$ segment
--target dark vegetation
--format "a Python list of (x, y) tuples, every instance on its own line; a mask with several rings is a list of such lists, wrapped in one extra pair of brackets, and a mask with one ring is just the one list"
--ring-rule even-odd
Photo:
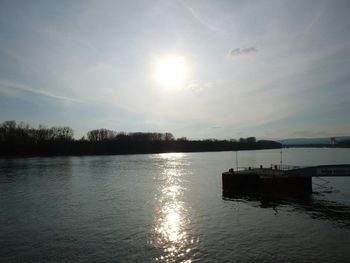
[(343, 140), (345, 141), (340, 141), (336, 143), (337, 146), (343, 148), (350, 148), (350, 140)]
[(138, 132), (130, 133), (120, 132), (104, 129), (97, 129), (88, 132), (86, 138), (84, 137), (78, 140), (74, 139), (74, 131), (69, 127), (53, 127), (49, 128), (41, 125), (37, 128), (33, 128), (23, 122), (17, 123), (14, 121), (6, 121), (0, 124), (0, 155), (5, 156), (64, 155), (92, 155), (115, 154), (157, 153), (168, 152), (191, 152), (214, 151), (249, 150), (250, 149), (263, 149), (282, 148), (281, 144), (277, 142), (265, 140), (257, 141), (255, 137), (241, 138), (238, 140), (218, 140), (214, 139), (200, 140), (188, 140), (184, 137), (176, 139), (171, 133), (150, 133)]
[(350, 140), (343, 140), (341, 141), (337, 141), (332, 144), (328, 143), (310, 144), (295, 144), (283, 145), (283, 147), (292, 148), (350, 148)]
[(337, 145), (325, 144), (292, 144), (288, 145), (283, 145), (283, 147), (288, 148), (337, 148), (341, 147)]

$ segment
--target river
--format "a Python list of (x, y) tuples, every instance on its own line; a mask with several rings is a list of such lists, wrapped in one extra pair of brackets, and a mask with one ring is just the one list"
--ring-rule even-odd
[[(313, 178), (313, 194), (306, 200), (288, 198), (270, 199), (248, 196), (240, 196), (233, 198), (222, 197), (221, 173), (236, 165), (236, 152), (209, 152), (205, 153), (178, 153), (131, 155), (0, 159), (0, 262), (317, 262), (347, 262), (350, 257), (350, 177), (334, 178)], [(310, 165), (350, 163), (350, 149), (306, 148), (283, 149), (282, 160), (283, 164), (306, 166)], [(241, 151), (237, 154), (239, 166), (269, 166), (273, 163), (280, 164), (281, 155), (279, 150)]]

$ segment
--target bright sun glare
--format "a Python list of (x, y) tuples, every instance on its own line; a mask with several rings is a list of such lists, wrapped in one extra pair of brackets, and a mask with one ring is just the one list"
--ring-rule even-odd
[(169, 55), (161, 58), (156, 61), (155, 70), (155, 77), (158, 83), (162, 86), (168, 88), (178, 88), (184, 85), (187, 76), (188, 70), (184, 56), (174, 55)]

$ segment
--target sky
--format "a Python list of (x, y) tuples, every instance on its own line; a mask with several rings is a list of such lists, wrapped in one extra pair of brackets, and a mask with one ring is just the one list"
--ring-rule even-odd
[(160, 0), (114, 1), (64, 1), (32, 1), (0, 0), (0, 121), (11, 120), (24, 121), (36, 127), (40, 124), (48, 126), (69, 126), (73, 128), (77, 139), (96, 127), (129, 132), (172, 132), (176, 138), (183, 137), (194, 139), (214, 138), (225, 139), (254, 136), (260, 139), (274, 139), (350, 135), (350, 1), (329, 0), (305, 1), (266, 0), (252, 1)]

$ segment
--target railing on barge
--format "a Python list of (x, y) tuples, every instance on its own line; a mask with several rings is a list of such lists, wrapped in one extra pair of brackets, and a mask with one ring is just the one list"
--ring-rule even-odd
[(267, 168), (262, 166), (258, 167), (238, 167), (237, 171), (234, 171), (233, 168), (229, 170), (229, 173), (247, 174), (255, 174), (265, 176), (275, 176), (298, 177), (322, 177), (345, 176), (350, 176), (350, 164), (330, 165), (323, 165), (306, 167), (290, 165), (283, 165), (279, 164), (277, 165), (271, 164), (271, 166)]

